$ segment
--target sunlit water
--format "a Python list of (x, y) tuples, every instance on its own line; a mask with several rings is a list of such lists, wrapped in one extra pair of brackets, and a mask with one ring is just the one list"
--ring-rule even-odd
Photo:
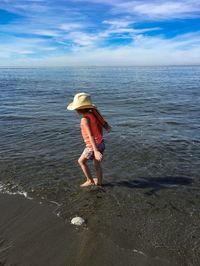
[(2, 179), (10, 177), (19, 181), (28, 186), (50, 182), (56, 178), (68, 180), (82, 179), (80, 173), (77, 169), (76, 161), (82, 151), (83, 145), (79, 130), (79, 118), (77, 114), (66, 110), (67, 103), (71, 101), (75, 93), (82, 91), (91, 92), (92, 98), (113, 128), (111, 135), (105, 134), (107, 148), (104, 165), (105, 178), (110, 181), (122, 179), (131, 179), (135, 177), (146, 176), (186, 175), (197, 179), (200, 177), (199, 168), (200, 151), (199, 150), (200, 136), (199, 132), (200, 124), (200, 67), (177, 67), (135, 68), (71, 68), (43, 69), (0, 69), (0, 122), (1, 128), (0, 149), (1, 163), (0, 167)]
[[(108, 206), (112, 208), (112, 215), (122, 209), (127, 207), (127, 214), (131, 203), (138, 199), (135, 195), (140, 192), (140, 201), (147, 195), (151, 196), (164, 189), (169, 189), (175, 199), (178, 192), (182, 187), (189, 198), (193, 195), (200, 196), (200, 66), (195, 66), (183, 67), (114, 67), (67, 68), (13, 69), (0, 69), (0, 178), (2, 187), (13, 191), (22, 190), (27, 192), (33, 196), (57, 202), (60, 206), (59, 212), (64, 218), (80, 213), (88, 217), (97, 210), (103, 213)], [(67, 111), (66, 107), (76, 92), (91, 92), (92, 99), (113, 129), (110, 134), (105, 132), (106, 149), (103, 163), (105, 187), (100, 191), (93, 189), (80, 190), (79, 185), (84, 179), (78, 166), (77, 161), (84, 147), (79, 128), (80, 117), (74, 112)]]

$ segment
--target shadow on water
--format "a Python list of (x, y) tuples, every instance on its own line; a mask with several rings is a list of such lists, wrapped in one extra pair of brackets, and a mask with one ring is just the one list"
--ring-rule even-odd
[(183, 186), (188, 186), (192, 184), (194, 180), (190, 177), (179, 176), (175, 177), (169, 177), (143, 177), (138, 179), (130, 180), (124, 180), (116, 182), (108, 183), (103, 186), (107, 187), (111, 187), (120, 186), (130, 188), (137, 188), (146, 189), (150, 188), (150, 191), (146, 192), (145, 195), (152, 195), (159, 191), (164, 189), (168, 189)]

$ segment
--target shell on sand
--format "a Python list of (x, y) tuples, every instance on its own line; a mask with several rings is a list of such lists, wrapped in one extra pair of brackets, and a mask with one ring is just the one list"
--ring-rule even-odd
[(75, 217), (71, 220), (71, 224), (78, 225), (78, 226), (82, 225), (85, 221), (82, 217)]

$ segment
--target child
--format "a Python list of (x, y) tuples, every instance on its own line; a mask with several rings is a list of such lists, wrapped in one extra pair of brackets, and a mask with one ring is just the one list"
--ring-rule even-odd
[[(111, 127), (108, 124), (103, 118), (97, 110), (95, 105), (92, 103), (90, 95), (86, 93), (79, 93), (74, 96), (73, 102), (68, 105), (67, 110), (75, 110), (82, 116), (80, 124), (82, 136), (86, 145), (85, 149), (78, 160), (78, 162), (87, 180), (79, 186), (84, 187), (93, 185), (97, 185), (102, 186), (102, 171), (101, 162), (103, 158), (103, 154), (105, 147), (103, 136), (103, 132), (102, 127), (103, 127), (109, 132), (111, 131)], [(96, 178), (92, 177), (90, 170), (87, 164), (87, 160), (93, 160), (94, 165), (96, 172)]]

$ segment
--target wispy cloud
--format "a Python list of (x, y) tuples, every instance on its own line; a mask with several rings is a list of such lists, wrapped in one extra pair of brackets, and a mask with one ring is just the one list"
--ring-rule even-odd
[[(128, 39), (131, 41), (134, 39), (135, 35), (147, 32), (160, 30), (160, 28), (158, 27), (135, 29), (133, 24), (135, 23), (128, 18), (124, 18), (126, 19), (110, 20), (106, 20), (102, 21), (102, 24), (106, 26), (104, 29), (98, 30), (94, 32), (72, 31), (65, 35), (64, 39), (69, 41), (69, 40), (73, 43), (78, 45), (79, 46), (84, 46), (89, 48), (94, 47), (104, 46), (106, 41), (106, 45), (109, 46), (108, 42), (114, 38), (119, 38)], [(110, 42), (110, 46), (112, 46), (113, 42)], [(120, 42), (118, 45), (120, 46)]]
[(153, 2), (153, 1), (149, 2), (145, 1), (131, 2), (133, 1), (119, 3), (116, 7), (117, 11), (124, 12), (132, 13), (136, 15), (141, 16), (145, 19), (144, 16), (147, 16), (147, 18), (154, 19), (159, 19), (163, 20), (177, 18), (187, 18), (197, 16), (199, 16), (200, 6), (200, 4), (196, 1), (190, 1), (186, 0), (188, 1), (157, 1)]
[[(13, 66), (22, 65), (27, 66), (31, 64), (31, 66), (44, 66), (55, 65), (59, 66), (72, 65), (140, 65), (157, 65), (180, 64), (198, 64), (200, 61), (200, 35), (196, 33), (188, 35), (186, 34), (168, 40), (161, 37), (152, 37), (139, 35), (135, 38), (135, 42), (127, 46), (116, 47), (115, 49), (108, 48), (110, 47), (96, 48), (91, 50), (86, 47), (79, 48), (78, 53), (74, 53), (66, 55), (57, 55), (53, 53), (47, 54), (40, 58), (36, 58), (28, 56), (19, 57), (14, 60), (12, 64)], [(24, 54), (33, 50), (27, 50), (28, 47), (31, 48), (31, 44), (29, 47), (23, 44), (20, 48), (23, 56)], [(36, 45), (42, 45), (39, 41)], [(187, 48), (189, 44), (190, 49)], [(4, 66), (6, 62), (4, 59)], [(11, 49), (9, 46), (7, 49)], [(14, 52), (16, 51), (10, 50)]]
[(146, 32), (161, 30), (160, 29), (159, 27), (144, 28), (138, 29), (135, 28), (134, 21), (129, 18), (125, 18), (127, 19), (121, 19), (115, 20), (117, 19), (111, 20), (106, 20), (102, 22), (105, 24), (107, 24), (111, 26), (105, 31), (105, 35), (109, 36), (108, 35), (116, 33), (116, 34), (121, 33), (128, 33), (132, 34), (129, 36), (134, 36), (134, 34), (138, 34)]
[(22, 54), (24, 58), (32, 56), (37, 55), (37, 57), (45, 56), (45, 53), (48, 53), (56, 50), (56, 48), (52, 46), (46, 41), (39, 38), (34, 38), (28, 39), (24, 38), (12, 37), (13, 38), (8, 38), (6, 42), (2, 43), (0, 43), (0, 56), (2, 60), (4, 58), (11, 59), (11, 57), (14, 62), (17, 58), (21, 59)]
[[(56, 1), (50, 0), (1, 0), (0, 5), (0, 12), (3, 10), (9, 14), (9, 18), (4, 21), (2, 16), (0, 23), (0, 65), (10, 62), (10, 64), (25, 64), (29, 62), (41, 64), (64, 64), (64, 59), (67, 63), (76, 64), (88, 64), (92, 63), (101, 64), (119, 64), (120, 62), (124, 64), (150, 64), (159, 61), (164, 63), (175, 62), (180, 62), (182, 54), (182, 60), (190, 62), (200, 60), (197, 54), (195, 58), (191, 53), (198, 53), (200, 44), (199, 38), (200, 26), (191, 27), (186, 25), (185, 29), (180, 30), (176, 25), (178, 19), (187, 21), (200, 17), (200, 2), (192, 0), (178, 0), (175, 2), (171, 0), (154, 0), (150, 1), (144, 0), (60, 0)], [(166, 21), (174, 25), (169, 28), (162, 23)]]
[(128, 0), (76, 0), (77, 2), (81, 1), (82, 2), (87, 2), (99, 4), (104, 4), (109, 6), (112, 8), (112, 12), (122, 14), (131, 14), (135, 16), (135, 18), (141, 17), (143, 19), (161, 19), (163, 20), (175, 18), (187, 18), (200, 17), (200, 2), (195, 0), (179, 0), (175, 1), (169, 0), (154, 0), (150, 1), (146, 0), (132, 0), (134, 1)]

